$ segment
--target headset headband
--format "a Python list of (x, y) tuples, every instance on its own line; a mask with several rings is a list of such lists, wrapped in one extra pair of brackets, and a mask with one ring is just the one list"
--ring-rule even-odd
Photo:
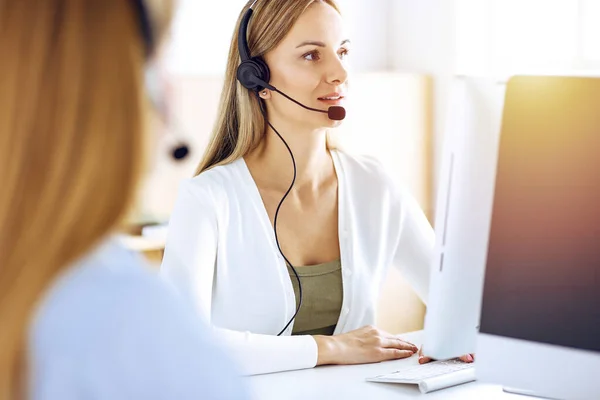
[(150, 15), (146, 6), (143, 0), (133, 0), (134, 5), (136, 13), (138, 17), (139, 25), (142, 37), (144, 43), (145, 53), (147, 57), (151, 55), (154, 49), (154, 39), (151, 20)]

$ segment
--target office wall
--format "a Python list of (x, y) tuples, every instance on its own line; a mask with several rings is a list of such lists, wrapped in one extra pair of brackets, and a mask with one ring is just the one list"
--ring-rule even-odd
[(433, 204), (437, 191), (439, 169), (441, 165), (442, 150), (444, 135), (444, 127), (447, 114), (450, 86), (454, 72), (456, 61), (455, 19), (455, 0), (394, 0), (390, 2), (389, 44), (389, 63), (390, 69), (429, 74), (433, 78), (432, 82), (434, 94), (432, 126), (433, 132), (433, 153), (432, 174), (433, 184), (431, 196)]

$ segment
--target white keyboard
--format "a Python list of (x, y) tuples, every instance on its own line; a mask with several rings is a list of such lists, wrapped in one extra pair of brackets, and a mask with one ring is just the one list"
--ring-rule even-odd
[(378, 381), (405, 383), (414, 383), (416, 384), (424, 380), (435, 377), (448, 374), (459, 371), (474, 368), (474, 363), (466, 363), (459, 360), (448, 360), (446, 361), (436, 361), (425, 364), (412, 367), (384, 375), (381, 375), (370, 379)]

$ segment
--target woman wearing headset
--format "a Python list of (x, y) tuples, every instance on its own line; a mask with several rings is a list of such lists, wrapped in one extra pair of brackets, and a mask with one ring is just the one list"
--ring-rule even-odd
[[(434, 233), (414, 198), (394, 186), (378, 162), (370, 158), (354, 157), (332, 147), (328, 140), (328, 130), (340, 124), (327, 115), (303, 108), (321, 109), (343, 106), (348, 84), (346, 58), (350, 46), (337, 5), (333, 0), (257, 0), (249, 13), (250, 0), (240, 15), (230, 50), (218, 118), (206, 153), (197, 170), (197, 176), (182, 183), (170, 223), (162, 271), (204, 315), (208, 315), (214, 330), (234, 349), (246, 375), (312, 367), (323, 364), (350, 364), (375, 362), (412, 356), (418, 350), (414, 345), (373, 327), (379, 288), (389, 266), (399, 267), (422, 299), (426, 302)], [(257, 65), (247, 66), (250, 55)], [(303, 105), (294, 104), (287, 95)]]
[(2, 179), (0, 209), (0, 399), (146, 399), (245, 398), (230, 366), (192, 310), (156, 275), (147, 271), (140, 261), (109, 236), (117, 228), (132, 203), (147, 157), (145, 118), (148, 104), (143, 91), (144, 69), (169, 23), (172, 7), (171, 1), (111, 0), (93, 1), (71, 0), (0, 0), (0, 46), (4, 58), (0, 64), (0, 175)]

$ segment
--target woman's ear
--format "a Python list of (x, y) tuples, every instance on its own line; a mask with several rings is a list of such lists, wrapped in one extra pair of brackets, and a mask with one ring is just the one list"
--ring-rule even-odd
[(260, 99), (261, 98), (265, 100), (271, 98), (271, 94), (270, 90), (266, 89), (264, 89), (259, 92)]

